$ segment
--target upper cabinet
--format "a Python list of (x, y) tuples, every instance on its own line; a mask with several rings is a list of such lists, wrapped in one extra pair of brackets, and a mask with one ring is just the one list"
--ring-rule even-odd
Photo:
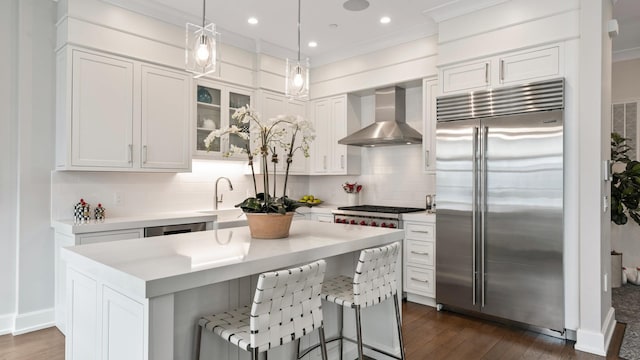
[[(209, 80), (199, 79), (195, 85), (195, 92), (196, 104), (195, 108), (194, 157), (221, 159), (228, 153), (232, 145), (242, 148), (246, 147), (247, 141), (236, 134), (229, 134), (213, 140), (208, 151), (203, 140), (215, 129), (226, 128), (231, 125), (238, 125), (232, 117), (236, 110), (243, 106), (253, 106), (253, 92), (248, 89), (233, 87)], [(246, 159), (246, 155), (240, 154), (233, 154), (229, 159), (241, 160)], [(247, 125), (241, 130), (249, 135), (249, 129)]]
[(338, 144), (338, 140), (360, 129), (360, 99), (356, 96), (347, 94), (311, 101), (311, 116), (316, 132), (316, 138), (311, 147), (312, 167), (311, 174), (318, 175), (360, 175), (360, 147), (350, 146)]
[(531, 49), (499, 55), (489, 58), (443, 67), (440, 71), (442, 85), (441, 89), (443, 94), (492, 88), (513, 84), (540, 80), (560, 76), (561, 72), (560, 45), (550, 47)]
[(438, 82), (438, 78), (430, 78), (428, 79), (423, 79), (423, 126), (424, 132), (422, 146), (423, 146), (424, 166), (424, 171), (428, 173), (434, 173), (436, 169), (436, 150), (435, 146), (436, 142), (436, 125), (437, 121), (436, 106), (436, 99), (439, 93)]
[[(279, 115), (299, 115), (307, 118), (306, 103), (302, 101), (289, 99), (281, 94), (269, 91), (261, 90), (259, 98), (259, 105), (260, 113), (263, 119), (273, 118)], [(289, 173), (295, 175), (305, 175), (309, 173), (310, 165), (310, 160), (304, 157), (302, 150), (298, 149), (294, 153), (292, 162), (289, 169)], [(285, 174), (287, 165), (286, 160), (286, 155), (283, 150), (278, 156), (280, 160), (277, 166), (276, 172)], [(294, 145), (294, 149), (299, 146), (302, 138), (302, 134), (297, 134)], [(290, 130), (285, 134), (284, 139), (288, 142), (291, 138), (292, 134)]]
[(190, 78), (186, 73), (144, 64), (133, 60), (79, 49), (68, 48), (58, 54), (57, 75), (56, 168), (61, 170), (122, 171), (163, 171), (170, 172), (189, 171), (191, 166), (189, 139)]

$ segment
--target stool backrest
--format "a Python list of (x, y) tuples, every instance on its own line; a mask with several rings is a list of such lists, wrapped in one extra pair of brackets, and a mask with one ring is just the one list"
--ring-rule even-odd
[(306, 265), (290, 269), (264, 273), (259, 276), (255, 294), (251, 309), (250, 326), (250, 340), (252, 349), (258, 347), (260, 352), (279, 346), (297, 339), (311, 332), (322, 325), (323, 320), (320, 295), (326, 267), (324, 259)]
[(396, 264), (400, 250), (400, 243), (397, 242), (386, 246), (363, 250), (361, 251), (353, 281), (354, 300), (354, 304), (363, 307), (371, 306), (379, 303), (394, 295), (397, 291), (396, 274)]

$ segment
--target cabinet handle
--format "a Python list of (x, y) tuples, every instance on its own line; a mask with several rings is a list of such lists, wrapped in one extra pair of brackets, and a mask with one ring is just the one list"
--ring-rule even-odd
[(430, 152), (429, 150), (425, 150), (425, 167), (428, 168), (430, 167), (430, 160), (429, 158)]
[(485, 83), (488, 84), (489, 82), (489, 63), (485, 63)]
[(412, 254), (421, 255), (427, 255), (428, 257), (429, 253), (429, 252), (412, 251), (411, 251)]
[(146, 164), (147, 162), (147, 145), (143, 145), (143, 164)]
[(128, 162), (131, 163), (133, 162), (133, 146), (134, 145), (130, 144), (128, 146)]
[(425, 280), (416, 278), (414, 277), (409, 278), (414, 281), (424, 282), (425, 283), (429, 283), (429, 280)]
[(344, 169), (345, 168), (344, 155), (341, 155), (340, 162), (341, 160), (341, 169)]
[(325, 154), (323, 157), (323, 169), (326, 170), (327, 170), (327, 157)]
[(504, 60), (501, 59), (500, 62), (500, 81), (504, 81)]
[(431, 232), (427, 230), (411, 230), (412, 232), (419, 233), (429, 234)]

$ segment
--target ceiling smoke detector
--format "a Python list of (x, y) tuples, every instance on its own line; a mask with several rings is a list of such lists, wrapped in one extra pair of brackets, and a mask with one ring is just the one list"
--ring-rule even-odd
[(346, 0), (348, 1), (344, 2), (343, 6), (346, 10), (353, 11), (360, 11), (364, 10), (370, 6), (369, 1), (365, 0)]

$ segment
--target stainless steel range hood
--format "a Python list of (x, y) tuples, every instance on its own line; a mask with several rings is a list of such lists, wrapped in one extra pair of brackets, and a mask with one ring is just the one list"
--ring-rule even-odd
[(407, 124), (405, 120), (405, 89), (398, 87), (391, 87), (375, 90), (375, 122), (372, 124), (338, 141), (338, 144), (358, 146), (382, 146), (397, 145), (418, 144), (422, 144), (422, 135)]

